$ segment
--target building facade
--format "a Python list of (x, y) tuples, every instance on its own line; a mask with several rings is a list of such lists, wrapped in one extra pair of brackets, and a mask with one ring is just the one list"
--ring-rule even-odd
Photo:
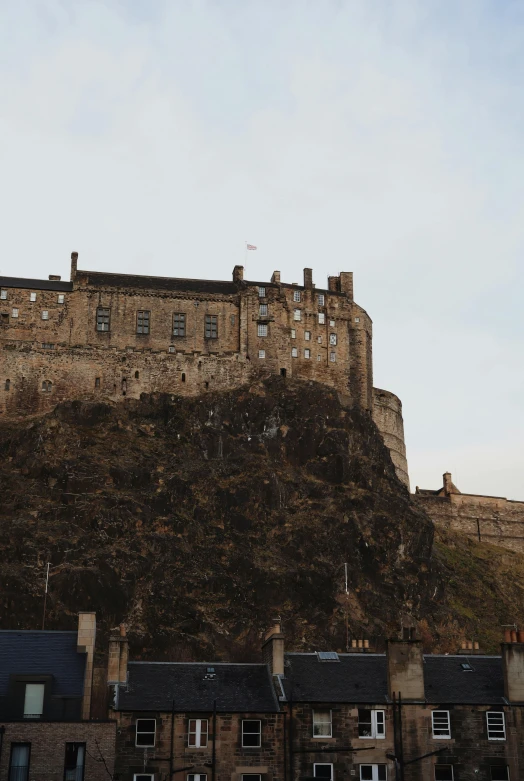
[(347, 403), (358, 405), (372, 414), (391, 451), (400, 478), (407, 484), (407, 472), (400, 401), (391, 393), (373, 390), (372, 322), (365, 310), (354, 301), (352, 272), (329, 277), (326, 288), (315, 288), (311, 269), (304, 269), (303, 285), (283, 283), (277, 270), (268, 282), (246, 281), (241, 266), (234, 267), (232, 282), (124, 275), (78, 270), (78, 253), (72, 253), (70, 282), (51, 275), (47, 281), (0, 276), (0, 416), (17, 417), (49, 411), (61, 400), (78, 399), (113, 401), (138, 397), (144, 392), (195, 396), (210, 391), (233, 389), (270, 374), (320, 382), (336, 389)]

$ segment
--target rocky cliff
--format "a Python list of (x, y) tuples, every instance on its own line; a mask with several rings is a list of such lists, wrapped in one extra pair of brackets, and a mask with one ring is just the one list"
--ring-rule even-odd
[[(72, 628), (77, 610), (96, 610), (102, 631), (123, 621), (128, 625), (135, 655), (165, 659), (254, 658), (262, 631), (276, 614), (282, 617), (289, 645), (297, 649), (345, 649), (347, 637), (382, 637), (397, 628), (400, 615), (415, 617), (433, 649), (452, 647), (464, 633), (482, 635), (483, 610), (495, 621), (515, 620), (522, 593), (514, 578), (503, 598), (489, 588), (491, 562), (461, 578), (452, 577), (453, 569), (482, 556), (471, 542), (447, 537), (433, 550), (434, 527), (397, 478), (388, 452), (369, 414), (343, 406), (336, 393), (319, 384), (275, 378), (238, 391), (191, 398), (145, 396), (116, 405), (68, 402), (43, 417), (20, 423), (0, 423), (0, 557), (0, 627), (29, 628), (41, 626), (46, 561), (51, 563), (46, 621), (47, 628)], [(482, 586), (489, 609), (478, 604), (474, 591)], [(345, 590), (344, 563), (348, 565), (348, 595)]]

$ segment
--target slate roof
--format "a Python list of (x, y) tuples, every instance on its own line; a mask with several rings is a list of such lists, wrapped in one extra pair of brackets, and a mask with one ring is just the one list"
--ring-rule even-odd
[[(381, 704), (387, 702), (387, 681), (386, 658), (384, 654), (339, 654), (339, 662), (320, 662), (316, 654), (291, 654), (286, 654), (286, 661), (284, 685), (287, 697), (292, 696), (294, 702), (355, 703)], [(428, 655), (424, 657), (425, 696), (428, 703), (439, 704), (473, 704), (500, 705), (504, 703), (504, 687), (501, 657), (496, 656)], [(473, 672), (465, 672), (460, 665), (467, 661), (473, 668)]]
[[(120, 687), (117, 710), (171, 711), (173, 704), (176, 712), (212, 712), (215, 698), (218, 712), (275, 712), (279, 709), (267, 666), (262, 664), (196, 663), (174, 663), (130, 662), (128, 666), (128, 685)], [(213, 666), (217, 677), (211, 680), (205, 680), (207, 668)]]
[(60, 697), (82, 697), (83, 687), (86, 655), (77, 652), (77, 632), (43, 631), (28, 631), (0, 630), (0, 697), (7, 696), (10, 675), (53, 675), (52, 695)]
[(232, 282), (213, 280), (187, 279), (171, 278), (137, 275), (119, 274), (78, 270), (77, 276), (87, 276), (87, 285), (99, 286), (141, 288), (156, 290), (231, 295), (238, 293), (238, 285)]
[(0, 287), (9, 288), (16, 288), (40, 290), (49, 290), (69, 292), (73, 290), (73, 283), (68, 281), (30, 279), (13, 277), (0, 276)]

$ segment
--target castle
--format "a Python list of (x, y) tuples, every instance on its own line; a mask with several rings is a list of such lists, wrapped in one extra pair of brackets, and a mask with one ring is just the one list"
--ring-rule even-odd
[(303, 285), (283, 283), (277, 270), (268, 282), (246, 281), (242, 266), (234, 266), (232, 282), (115, 274), (78, 270), (78, 253), (72, 252), (70, 282), (51, 274), (48, 280), (0, 277), (0, 341), (2, 373), (0, 391), (0, 416), (12, 418), (45, 412), (66, 399), (119, 400), (123, 397), (138, 398), (142, 392), (163, 392), (189, 396), (235, 388), (268, 374), (318, 381), (336, 389), (348, 402), (370, 411), (389, 449), (400, 480), (409, 485), (400, 400), (394, 394), (373, 387), (372, 344), (372, 322), (365, 310), (354, 301), (352, 272), (329, 277), (326, 289), (315, 288), (311, 269), (304, 269)]

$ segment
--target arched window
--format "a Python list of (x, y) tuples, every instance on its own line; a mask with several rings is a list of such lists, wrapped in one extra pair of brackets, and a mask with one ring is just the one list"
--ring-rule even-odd
[(42, 391), (45, 392), (51, 392), (52, 390), (52, 383), (53, 382), (44, 380), (42, 383)]

